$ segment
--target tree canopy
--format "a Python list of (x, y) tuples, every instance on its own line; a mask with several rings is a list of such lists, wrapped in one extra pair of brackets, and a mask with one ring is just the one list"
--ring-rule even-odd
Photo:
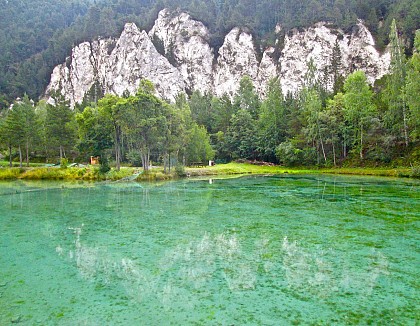
[(73, 0), (69, 1), (57, 0), (36, 0), (29, 2), (25, 0), (0, 0), (0, 109), (9, 106), (15, 98), (27, 93), (30, 98), (37, 99), (44, 91), (48, 83), (53, 67), (65, 60), (74, 45), (100, 37), (118, 36), (126, 22), (134, 22), (141, 28), (149, 30), (157, 16), (158, 11), (164, 8), (184, 10), (209, 27), (211, 34), (210, 42), (216, 49), (221, 46), (224, 36), (235, 26), (248, 27), (256, 37), (257, 42), (261, 45), (274, 44), (276, 37), (274, 33), (276, 24), (281, 24), (283, 33), (292, 28), (307, 27), (318, 21), (328, 21), (344, 29), (350, 28), (359, 18), (364, 20), (376, 38), (378, 46), (383, 48), (388, 42), (392, 18), (399, 22), (399, 32), (406, 51), (411, 52), (414, 36), (414, 31), (420, 28), (420, 0), (382, 0), (368, 3), (357, 0), (322, 0), (300, 1), (276, 0), (164, 0), (157, 1), (143, 0)]

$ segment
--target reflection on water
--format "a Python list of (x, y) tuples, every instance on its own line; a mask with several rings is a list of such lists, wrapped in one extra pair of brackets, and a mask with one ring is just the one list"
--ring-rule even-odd
[(284, 251), (283, 260), (283, 267), (285, 271), (285, 277), (289, 287), (296, 291), (306, 291), (323, 298), (335, 295), (334, 292), (346, 294), (347, 293), (353, 293), (360, 297), (365, 298), (371, 295), (380, 275), (388, 275), (388, 259), (379, 251), (372, 249), (371, 253), (364, 260), (365, 264), (361, 266), (353, 267), (350, 261), (346, 261), (338, 260), (337, 255), (331, 248), (327, 251), (320, 249), (312, 255), (299, 247), (296, 241), (290, 243), (286, 236), (283, 241), (282, 247)]
[(415, 309), (419, 294), (417, 283), (419, 215), (418, 183), (390, 182), (380, 179), (288, 177), (250, 178), (236, 180), (198, 181), (173, 182), (155, 186), (142, 186), (138, 184), (108, 184), (86, 187), (51, 186), (44, 188), (19, 185), (18, 194), (9, 187), (0, 198), (0, 203), (6, 212), (0, 220), (2, 232), (0, 238), (1, 262), (0, 277), (0, 324), (10, 324), (13, 320), (31, 324), (151, 324), (262, 324), (267, 325), (290, 324), (415, 324), (418, 316)]
[(198, 293), (210, 286), (218, 277), (219, 272), (223, 277), (223, 287), (233, 292), (238, 291), (254, 290), (258, 285), (258, 274), (269, 274), (275, 278), (284, 278), (288, 288), (303, 295), (317, 296), (324, 299), (339, 293), (345, 294), (352, 293), (365, 299), (371, 296), (380, 276), (389, 275), (387, 258), (380, 251), (372, 249), (362, 265), (352, 266), (351, 262), (341, 260), (333, 250), (320, 247), (314, 252), (309, 252), (300, 246), (297, 241), (290, 242), (286, 236), (282, 239), (279, 253), (270, 253), (268, 249), (269, 238), (264, 237), (257, 240), (250, 251), (244, 252), (237, 236), (223, 233), (212, 236), (206, 233), (202, 237), (187, 244), (168, 249), (158, 263), (158, 270), (154, 273), (150, 273), (150, 269), (128, 258), (121, 258), (117, 260), (106, 250), (84, 246), (81, 241), (82, 227), (69, 227), (75, 234), (74, 247), (66, 250), (61, 246), (56, 247), (57, 254), (74, 262), (83, 278), (104, 283), (121, 282), (130, 297), (139, 302), (155, 295), (165, 307), (170, 306), (177, 298), (181, 290), (188, 291), (191, 287)]

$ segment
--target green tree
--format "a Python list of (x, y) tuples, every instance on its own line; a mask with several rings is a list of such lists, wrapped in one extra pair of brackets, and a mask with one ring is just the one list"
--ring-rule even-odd
[(257, 155), (256, 121), (252, 117), (250, 112), (244, 109), (240, 109), (237, 113), (232, 116), (230, 126), (227, 131), (225, 136), (226, 138), (226, 143), (227, 147), (230, 152), (233, 159), (243, 158), (246, 159), (255, 159)]
[(269, 81), (268, 86), (268, 93), (266, 98), (261, 105), (261, 110), (257, 126), (258, 126), (258, 143), (259, 151), (265, 160), (273, 162), (276, 160), (275, 151), (276, 147), (282, 142), (283, 142), (286, 136), (286, 125), (285, 108), (281, 86), (279, 80), (275, 78)]
[(0, 121), (0, 143), (3, 146), (7, 147), (9, 155), (9, 166), (12, 167), (12, 151), (13, 147), (15, 144), (15, 140), (13, 128), (11, 128), (11, 125), (13, 121), (13, 117), (10, 117), (11, 110), (4, 110), (0, 116), (1, 120)]
[(259, 98), (252, 81), (249, 76), (245, 76), (241, 79), (239, 89), (235, 97), (234, 102), (237, 107), (243, 110), (248, 111), (253, 119), (257, 119), (259, 114), (260, 105), (261, 105)]
[(406, 79), (405, 91), (407, 100), (408, 107), (410, 111), (410, 119), (409, 123), (412, 129), (412, 136), (415, 140), (420, 138), (420, 74), (420, 30), (417, 30), (415, 39), (413, 55), (409, 62), (407, 74)]
[(214, 158), (214, 151), (210, 144), (210, 138), (205, 128), (195, 123), (194, 122), (188, 132), (188, 138), (186, 146), (186, 155), (187, 165), (196, 162), (200, 162), (205, 163), (205, 162)]
[(23, 156), (22, 150), (25, 149), (26, 165), (29, 166), (30, 149), (34, 146), (39, 134), (39, 129), (36, 117), (34, 106), (26, 94), (23, 99), (15, 101), (13, 105), (6, 116), (3, 128), (6, 137), (4, 138), (9, 139), (9, 146), (15, 146), (18, 148), (20, 165), (22, 168)]
[(226, 132), (229, 126), (230, 120), (232, 116), (238, 109), (232, 104), (231, 100), (227, 94), (223, 94), (221, 98), (213, 97), (212, 102), (212, 106), (214, 109), (214, 128), (212, 128), (213, 132), (218, 132), (220, 131), (224, 133)]
[(342, 91), (344, 80), (344, 78), (341, 72), (342, 66), (342, 57), (341, 50), (339, 44), (338, 39), (337, 39), (334, 45), (333, 50), (331, 55), (330, 66), (329, 72), (332, 78), (333, 92), (333, 94), (337, 94), (338, 92)]
[(386, 119), (387, 125), (393, 134), (397, 135), (401, 135), (401, 133), (407, 147), (409, 143), (408, 124), (408, 120), (406, 102), (404, 90), (406, 70), (406, 60), (403, 47), (401, 46), (401, 42), (399, 38), (395, 18), (391, 25), (391, 29), (389, 37), (390, 41), (390, 50), (391, 56), (390, 73), (385, 94), (388, 100), (388, 111), (386, 115)]
[(56, 96), (54, 105), (48, 104), (46, 108), (45, 134), (47, 143), (46, 146), (49, 152), (49, 155), (52, 155), (52, 152), (59, 151), (60, 161), (67, 156), (66, 153), (73, 149), (76, 142), (77, 132), (77, 125), (74, 112), (70, 108), (68, 102), (61, 96)]
[(359, 143), (358, 147), (359, 151), (360, 159), (364, 159), (364, 133), (370, 122), (375, 111), (375, 107), (373, 103), (373, 93), (368, 84), (365, 73), (362, 71), (356, 71), (347, 77), (344, 84), (344, 89), (345, 93), (344, 95), (345, 117), (346, 121), (348, 122), (353, 133), (355, 142)]
[(113, 147), (113, 142), (112, 136), (113, 132), (113, 127), (111, 122), (105, 115), (101, 115), (98, 107), (86, 107), (82, 112), (76, 114), (76, 120), (78, 124), (78, 137), (79, 135), (78, 147), (79, 151), (87, 157), (92, 156), (100, 156), (101, 171), (108, 169), (108, 157), (105, 151)]
[(314, 144), (317, 151), (321, 150), (324, 163), (328, 162), (327, 161), (326, 153), (324, 144), (325, 142), (324, 137), (325, 129), (323, 124), (321, 123), (322, 105), (321, 99), (318, 93), (315, 89), (310, 89), (308, 90), (304, 90), (302, 95), (303, 99), (303, 112), (306, 122), (305, 126), (303, 130), (306, 139), (312, 144)]
[(114, 151), (116, 164), (116, 170), (119, 171), (120, 169), (122, 158), (122, 138), (123, 136), (122, 131), (124, 107), (126, 101), (115, 95), (107, 94), (103, 98), (99, 100), (97, 105), (98, 109), (99, 119), (102, 121), (108, 122), (109, 121), (112, 127), (112, 135), (114, 147)]
[(39, 126), (38, 121), (36, 118), (34, 103), (31, 101), (27, 95), (25, 95), (22, 101), (19, 102), (14, 105), (13, 109), (16, 113), (16, 120), (19, 121), (17, 126), (20, 130), (16, 134), (21, 134), (23, 143), (21, 144), (25, 149), (26, 165), (29, 166), (30, 148), (34, 148), (33, 147), (39, 138)]
[(212, 100), (212, 96), (209, 94), (205, 94), (203, 95), (197, 90), (192, 93), (189, 104), (193, 120), (198, 123), (197, 124), (205, 126), (208, 132), (212, 132), (212, 129), (214, 125), (214, 121), (215, 115), (213, 111)]
[(148, 81), (143, 81), (135, 96), (131, 96), (126, 99), (122, 99), (117, 105), (121, 107), (123, 114), (123, 130), (127, 137), (130, 147), (140, 153), (142, 163), (144, 171), (149, 171), (150, 165), (150, 158), (151, 152), (157, 152), (162, 149), (167, 138), (169, 126), (168, 119), (170, 121), (171, 107), (166, 103), (154, 96), (150, 90), (150, 86), (154, 86)]
[[(337, 93), (332, 99), (327, 100), (327, 104), (325, 110), (321, 112), (320, 118), (321, 122), (324, 126), (324, 130), (326, 135), (326, 143), (331, 144), (333, 159), (333, 163), (335, 167), (337, 164), (338, 152), (341, 146), (343, 151), (343, 155), (345, 155), (347, 138), (346, 135), (346, 127), (344, 117), (344, 97), (343, 93)], [(341, 140), (342, 146), (339, 145)]]

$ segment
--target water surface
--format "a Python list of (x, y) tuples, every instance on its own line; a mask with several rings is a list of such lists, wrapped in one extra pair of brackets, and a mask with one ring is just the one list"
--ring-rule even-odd
[(44, 182), (40, 183), (16, 182), (0, 183), (0, 325), (19, 323), (30, 325), (283, 325), (297, 324), (342, 325), (350, 324), (415, 325), (419, 323), (420, 209), (419, 182), (399, 179), (322, 176), (274, 176), (268, 177), (246, 177), (228, 180), (185, 180), (161, 184), (113, 183), (89, 184)]

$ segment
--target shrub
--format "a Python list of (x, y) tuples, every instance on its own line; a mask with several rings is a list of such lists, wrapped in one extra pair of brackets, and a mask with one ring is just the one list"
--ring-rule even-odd
[(415, 178), (420, 178), (420, 166), (414, 166), (416, 167), (412, 167), (411, 170), (410, 177)]
[(67, 168), (68, 164), (68, 159), (66, 158), (61, 158), (60, 163), (60, 168), (65, 169)]
[(100, 174), (104, 174), (110, 171), (111, 169), (109, 165), (109, 162), (106, 156), (104, 154), (102, 157), (101, 155), (99, 171)]
[(295, 165), (299, 163), (301, 163), (303, 156), (302, 150), (294, 146), (291, 141), (287, 141), (277, 145), (275, 153), (276, 157), (279, 161), (279, 162), (289, 166)]
[(175, 174), (179, 177), (185, 177), (186, 175), (185, 169), (184, 165), (180, 164), (177, 164), (175, 168)]
[(23, 170), (22, 170), (19, 168), (1, 168), (0, 171), (0, 180), (6, 180), (17, 179)]

